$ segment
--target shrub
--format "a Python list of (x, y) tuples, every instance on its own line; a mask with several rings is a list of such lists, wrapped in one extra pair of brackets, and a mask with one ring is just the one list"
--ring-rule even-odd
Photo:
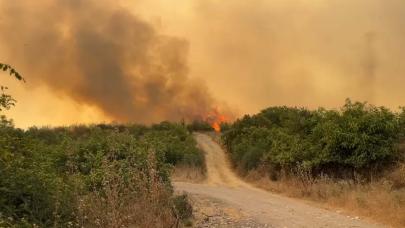
[(191, 132), (198, 131), (212, 131), (214, 130), (210, 124), (208, 122), (200, 120), (194, 120), (194, 121), (187, 125), (187, 129)]
[(302, 108), (274, 107), (266, 109), (254, 116), (246, 116), (234, 123), (222, 136), (224, 144), (228, 149), (235, 164), (246, 170), (254, 169), (265, 164), (271, 167), (278, 167), (282, 170), (289, 172), (299, 167), (304, 168), (315, 174), (326, 173), (340, 175), (340, 169), (343, 174), (350, 172), (361, 172), (367, 170), (387, 167), (399, 158), (398, 145), (400, 134), (402, 116), (394, 113), (383, 107), (377, 107), (363, 103), (347, 101), (340, 111), (321, 109), (312, 111)]
[(129, 227), (133, 226), (138, 227), (173, 227), (177, 222), (177, 216), (173, 210), (174, 205), (171, 200), (172, 199), (171, 192), (164, 180), (159, 176), (158, 171), (157, 164), (153, 157), (149, 157), (147, 161), (147, 167), (142, 168), (129, 169), (127, 164), (116, 161), (103, 161), (100, 168), (103, 174), (100, 187), (94, 188), (87, 193), (78, 196), (78, 224), (82, 227)]
[(14, 128), (11, 122), (3, 121), (0, 127), (0, 226), (32, 227), (34, 223), (40, 227), (70, 227), (74, 226), (97, 227), (116, 227), (130, 224), (143, 227), (166, 227), (178, 222), (178, 216), (173, 208), (175, 203), (169, 177), (171, 167), (178, 164), (203, 165), (203, 156), (197, 148), (193, 137), (182, 124), (163, 123), (149, 128), (136, 125), (96, 125), (86, 126), (82, 125), (63, 128), (31, 128), (26, 131)]
[(193, 209), (189, 201), (188, 196), (187, 194), (184, 194), (174, 197), (173, 201), (174, 203), (174, 207), (178, 216), (179, 219), (184, 220), (189, 218), (192, 217), (193, 211)]

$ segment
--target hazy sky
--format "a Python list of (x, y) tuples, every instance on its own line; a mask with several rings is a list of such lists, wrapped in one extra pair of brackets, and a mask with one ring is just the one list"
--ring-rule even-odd
[[(226, 104), (238, 113), (253, 113), (272, 105), (294, 105), (314, 108), (319, 106), (339, 107), (347, 97), (395, 108), (405, 104), (405, 91), (402, 87), (405, 83), (405, 0), (235, 0), (230, 1), (210, 0), (151, 0), (123, 1), (105, 0), (84, 4), (77, 0), (40, 0), (30, 4), (25, 0), (0, 0), (0, 29), (10, 28), (10, 25), (21, 25), (18, 29), (2, 32), (0, 36), (0, 60), (15, 65), (28, 80), (24, 86), (11, 80), (3, 74), (2, 84), (7, 84), (19, 103), (9, 114), (18, 126), (74, 123), (125, 120), (146, 122), (177, 118), (181, 115), (194, 115), (214, 106)], [(91, 38), (97, 41), (107, 41), (108, 45), (122, 48), (117, 59), (115, 52), (97, 51), (102, 46), (95, 46), (87, 53), (88, 43), (79, 42), (86, 33), (102, 36)], [(106, 69), (97, 65), (110, 61), (116, 62), (122, 72), (118, 75), (113, 74), (100, 78), (95, 74)], [(116, 22), (123, 29), (118, 32), (111, 28), (107, 29), (102, 25), (111, 22), (108, 16), (120, 11), (132, 14)], [(89, 77), (93, 80), (108, 80), (95, 88), (87, 83), (73, 83)], [(79, 64), (70, 64), (77, 58), (84, 58), (90, 66), (82, 69)], [(116, 96), (100, 93), (106, 87), (112, 90), (121, 90)], [(136, 81), (127, 71), (135, 71), (143, 76), (142, 80)], [(71, 39), (64, 39), (70, 28), (79, 28)], [(144, 41), (145, 44), (126, 49), (119, 44), (131, 44)], [(125, 100), (126, 96), (129, 100), (114, 107), (110, 107), (117, 100)], [(68, 51), (82, 46), (81, 53)], [(50, 42), (53, 46), (55, 51), (46, 51)], [(14, 13), (24, 13), (15, 19), (11, 18)], [(70, 66), (79, 67), (77, 76)], [(98, 5), (104, 5), (118, 9), (114, 11)], [(40, 48), (29, 48), (33, 44), (41, 44)], [(62, 51), (64, 57), (52, 58)], [(38, 15), (50, 14), (49, 20)], [(143, 86), (152, 84), (151, 89), (145, 90)], [(52, 26), (55, 30), (49, 30), (41, 26)], [(133, 85), (126, 87), (128, 77)], [(95, 16), (86, 18), (87, 13)]]

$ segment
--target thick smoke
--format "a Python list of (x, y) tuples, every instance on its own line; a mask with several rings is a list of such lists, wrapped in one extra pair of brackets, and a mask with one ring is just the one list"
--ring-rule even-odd
[[(256, 112), (265, 107), (273, 105), (294, 105), (315, 108), (322, 106), (335, 108), (341, 106), (345, 99), (349, 97), (353, 99), (396, 108), (405, 103), (405, 93), (403, 87), (405, 83), (405, 64), (401, 63), (405, 57), (405, 0), (272, 0), (234, 0), (230, 1), (208, 0), (176, 0), (176, 7), (170, 7), (170, 0), (147, 0), (148, 4), (158, 8), (165, 3), (164, 8), (154, 16), (167, 12), (162, 21), (167, 23), (173, 16), (172, 11), (183, 5), (189, 5), (185, 9), (177, 11), (177, 18), (172, 20), (171, 27), (175, 27), (177, 21), (182, 21), (181, 26), (172, 29), (173, 33), (178, 33), (187, 38), (192, 46), (190, 60), (198, 59), (198, 65), (192, 65), (194, 73), (206, 76), (206, 80), (216, 97), (220, 97), (230, 103), (237, 105), (245, 112)], [(149, 11), (145, 8), (145, 14), (154, 14)]]
[[(315, 108), (322, 106), (335, 108), (341, 106), (346, 98), (369, 102), (394, 108), (404, 105), (405, 60), (405, 0), (249, 0), (220, 1), (216, 0), (32, 0), (0, 0), (0, 59), (17, 67), (26, 76), (30, 89), (33, 85), (47, 85), (66, 102), (66, 95), (93, 111), (96, 106), (114, 119), (148, 122), (169, 119), (192, 118), (215, 109), (215, 102), (208, 93), (204, 85), (189, 78), (203, 77), (214, 97), (226, 101), (242, 113), (253, 113), (272, 105), (294, 105)], [(39, 113), (47, 113), (41, 121), (46, 123), (51, 119), (46, 111), (56, 103), (46, 104), (39, 102), (38, 93), (32, 97)], [(11, 90), (20, 103), (13, 111), (27, 106), (27, 99), (17, 97), (16, 85)], [(15, 120), (26, 119), (27, 124), (38, 117), (23, 117), (24, 111), (17, 111), (20, 116)], [(190, 43), (190, 49), (184, 40), (160, 35), (162, 33), (183, 37)], [(58, 119), (58, 123), (64, 123), (65, 109)], [(50, 103), (49, 92), (43, 100)], [(119, 7), (117, 2), (127, 5), (125, 9)], [(190, 62), (189, 69), (186, 59)]]
[(2, 58), (7, 60), (24, 72), (30, 85), (46, 85), (58, 93), (72, 98), (77, 102), (97, 107), (114, 120), (148, 122), (199, 118), (207, 113), (213, 108), (214, 101), (207, 92), (204, 84), (191, 80), (188, 76), (187, 56), (188, 52), (188, 43), (182, 39), (161, 35), (149, 24), (123, 8), (114, 0), (37, 0), (33, 1), (17, 0), (0, 0), (0, 46)]

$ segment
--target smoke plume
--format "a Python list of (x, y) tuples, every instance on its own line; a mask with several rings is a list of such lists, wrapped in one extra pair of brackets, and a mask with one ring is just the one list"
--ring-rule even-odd
[(214, 108), (214, 102), (203, 83), (190, 79), (188, 73), (187, 57), (188, 53), (188, 43), (183, 39), (162, 35), (151, 25), (122, 7), (115, 0), (37, 0), (33, 1), (17, 0), (0, 0), (0, 48), (3, 52), (2, 56), (25, 73), (29, 85), (46, 85), (59, 94), (69, 96), (77, 102), (97, 107), (113, 119), (119, 121), (134, 121), (147, 123), (156, 121), (200, 118)]
[[(269, 1), (259, 0), (234, 0), (230, 1), (208, 0), (176, 0), (176, 7), (170, 7), (170, 0), (148, 0), (146, 5), (158, 8), (162, 5), (160, 12), (145, 10), (145, 14), (153, 14), (157, 16), (163, 13), (162, 21), (174, 27), (173, 32), (187, 38), (192, 46), (190, 60), (198, 60), (198, 65), (191, 65), (194, 73), (204, 75), (207, 82), (215, 97), (220, 97), (233, 105), (240, 107), (243, 113), (253, 113), (272, 105), (306, 106), (312, 108), (323, 106), (334, 108), (340, 107), (346, 98), (369, 102), (394, 108), (404, 104), (405, 64), (401, 63), (405, 57), (405, 0), (273, 0)], [(181, 26), (175, 27), (178, 21), (182, 22)], [(174, 14), (179, 6), (183, 7)]]
[[(254, 113), (268, 106), (279, 105), (338, 108), (348, 98), (386, 106), (394, 109), (405, 104), (405, 66), (402, 62), (405, 57), (405, 0), (399, 0), (234, 0), (230, 1), (208, 0), (0, 0), (0, 60), (11, 64), (27, 77), (26, 87), (36, 89), (28, 92), (15, 91), (21, 87), (11, 85), (11, 91), (19, 103), (10, 116), (22, 125), (37, 124), (68, 124), (75, 118), (65, 118), (83, 113), (80, 109), (68, 113), (73, 104), (60, 108), (61, 104), (78, 103), (89, 113), (77, 121), (92, 121), (93, 113), (100, 114), (98, 120), (106, 118), (97, 111), (102, 110), (111, 120), (149, 122), (165, 120), (191, 119), (214, 111), (218, 105), (215, 98), (225, 101), (241, 113)], [(35, 111), (36, 115), (25, 117), (25, 107)], [(58, 111), (50, 114), (49, 109), (55, 106)], [(205, 83), (195, 80), (202, 77)], [(43, 101), (38, 97), (45, 93)], [(33, 101), (29, 104), (31, 93)]]

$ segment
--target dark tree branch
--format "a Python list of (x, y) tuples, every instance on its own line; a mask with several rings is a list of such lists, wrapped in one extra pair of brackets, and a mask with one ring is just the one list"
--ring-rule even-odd
[(25, 82), (25, 79), (11, 66), (7, 64), (1, 63), (0, 64), (0, 70), (7, 71), (9, 71), (10, 75), (15, 77), (17, 80)]

